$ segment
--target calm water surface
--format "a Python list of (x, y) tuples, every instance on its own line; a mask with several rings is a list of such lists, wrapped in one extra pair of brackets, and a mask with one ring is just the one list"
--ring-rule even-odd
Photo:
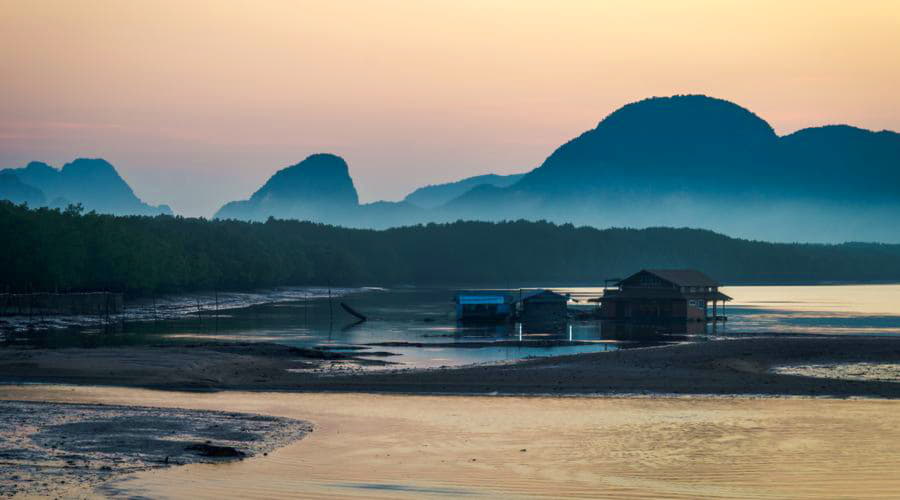
[[(837, 286), (725, 286), (722, 291), (735, 299), (723, 310), (729, 321), (715, 325), (692, 323), (676, 329), (628, 325), (596, 321), (573, 321), (560, 328), (511, 325), (472, 328), (456, 325), (452, 301), (453, 291), (436, 289), (373, 289), (331, 300), (321, 299), (291, 301), (215, 312), (209, 311), (175, 319), (126, 323), (123, 331), (111, 333), (88, 329), (33, 335), (23, 341), (51, 346), (88, 346), (194, 342), (204, 340), (243, 341), (265, 341), (300, 347), (326, 347), (338, 350), (353, 346), (372, 351), (389, 351), (397, 355), (385, 358), (404, 367), (446, 366), (520, 359), (525, 357), (559, 355), (610, 350), (651, 343), (715, 340), (737, 336), (772, 334), (900, 334), (900, 285), (841, 285)], [(583, 300), (570, 304), (577, 308), (591, 307), (582, 299), (600, 294), (602, 289), (582, 288), (556, 288)], [(339, 306), (342, 300), (369, 317), (368, 322), (358, 323)], [(510, 340), (549, 341), (541, 346), (489, 345), (493, 342)], [(407, 346), (367, 346), (384, 342), (407, 342), (425, 345)], [(454, 347), (469, 345), (476, 341), (480, 347)]]

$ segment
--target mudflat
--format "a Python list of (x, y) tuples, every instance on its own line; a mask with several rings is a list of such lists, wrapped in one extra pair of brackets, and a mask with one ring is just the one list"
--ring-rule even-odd
[(302, 437), (312, 430), (312, 426), (303, 421), (242, 413), (153, 407), (0, 400), (0, 497), (23, 495), (47, 497), (67, 496), (69, 489), (89, 490), (103, 482), (132, 472), (201, 462), (222, 463), (268, 452)]
[[(519, 362), (438, 369), (368, 371), (339, 369), (355, 359), (316, 351), (263, 343), (227, 344), (204, 343), (187, 346), (134, 347), (83, 349), (0, 349), (0, 379), (10, 382), (42, 382), (130, 386), (173, 389), (318, 391), (471, 394), (573, 394), (596, 395), (639, 394), (790, 395), (814, 396), (900, 398), (900, 382), (884, 377), (847, 377), (847, 365), (885, 366), (878, 373), (900, 373), (889, 367), (900, 364), (900, 337), (852, 336), (808, 336), (743, 338), (525, 360)], [(816, 366), (815, 370), (790, 370), (796, 366)]]

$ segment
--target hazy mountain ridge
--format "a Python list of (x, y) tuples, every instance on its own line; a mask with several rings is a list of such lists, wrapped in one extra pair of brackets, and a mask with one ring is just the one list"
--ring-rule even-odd
[[(900, 232), (893, 221), (900, 216), (900, 135), (889, 131), (875, 132), (844, 125), (808, 128), (780, 137), (763, 118), (732, 102), (700, 95), (649, 98), (628, 104), (608, 115), (594, 127), (557, 148), (537, 169), (515, 176), (478, 176), (417, 189), (399, 203), (381, 202), (361, 206), (349, 196), (339, 205), (317, 201), (322, 197), (315, 190), (297, 189), (280, 180), (280, 171), (260, 191), (278, 189), (285, 201), (273, 204), (253, 200), (225, 205), (216, 217), (264, 221), (269, 216), (303, 219), (366, 228), (381, 228), (419, 223), (461, 220), (542, 220), (602, 227), (702, 227), (735, 236), (780, 241), (900, 241)], [(332, 164), (338, 184), (353, 186), (345, 163), (338, 158)], [(290, 169), (300, 169), (308, 159)]]
[[(11, 191), (0, 189), (0, 198), (18, 202), (26, 202), (32, 206), (49, 206), (55, 208), (63, 208), (71, 203), (81, 203), (86, 210), (122, 215), (145, 215), (172, 214), (171, 209), (167, 205), (153, 206), (141, 201), (112, 165), (103, 159), (81, 159), (66, 164), (59, 170), (45, 163), (33, 161), (23, 168), (11, 168), (0, 170), (0, 174), (8, 179), (13, 177), (30, 191), (30, 199), (17, 199)], [(3, 185), (12, 186), (12, 181), (6, 180)]]
[[(383, 228), (422, 223), (467, 220), (540, 220), (598, 227), (700, 227), (738, 237), (776, 241), (871, 241), (900, 242), (900, 232), (895, 221), (900, 218), (900, 134), (888, 131), (875, 132), (846, 125), (812, 127), (779, 137), (767, 122), (749, 110), (731, 102), (700, 95), (649, 98), (626, 105), (601, 120), (596, 126), (558, 147), (537, 169), (507, 177), (490, 174), (416, 189), (402, 201), (361, 204), (346, 161), (334, 154), (316, 154), (277, 172), (246, 200), (228, 202), (215, 214), (216, 218), (264, 221), (270, 217), (316, 221), (359, 228)], [(107, 161), (81, 159), (58, 170), (36, 161), (21, 169), (6, 169), (0, 181), (0, 197), (56, 207), (79, 201), (89, 210), (123, 214), (168, 213), (168, 206), (152, 207), (141, 202)]]
[(465, 179), (457, 183), (429, 186), (416, 190), (400, 202), (379, 201), (361, 205), (347, 164), (341, 157), (332, 154), (320, 153), (311, 155), (302, 161), (278, 171), (248, 199), (226, 203), (213, 218), (261, 221), (271, 218), (307, 220), (357, 227), (375, 227), (380, 228), (414, 224), (429, 220), (434, 216), (427, 208), (439, 205), (472, 186), (485, 182), (509, 185), (522, 175), (505, 176), (489, 175)]
[(597, 127), (562, 145), (539, 167), (508, 188), (474, 188), (439, 209), (446, 214), (488, 220), (527, 218), (608, 227), (690, 226), (707, 228), (737, 236), (786, 241), (838, 241), (848, 239), (900, 241), (900, 233), (893, 221), (900, 213), (900, 135), (892, 132), (875, 132), (843, 125), (804, 129), (780, 138), (765, 121), (744, 108), (727, 101), (701, 96), (677, 96), (648, 99), (624, 106), (600, 122)]
[(435, 208), (445, 204), (455, 198), (478, 186), (485, 185), (500, 187), (507, 187), (519, 181), (526, 174), (522, 173), (506, 175), (488, 174), (470, 177), (454, 182), (428, 185), (415, 190), (405, 197), (403, 201), (428, 209)]
[(46, 197), (42, 191), (34, 187), (24, 183), (14, 173), (4, 170), (0, 170), (0, 199), (8, 200), (18, 204), (25, 203), (30, 206), (37, 207), (46, 205)]

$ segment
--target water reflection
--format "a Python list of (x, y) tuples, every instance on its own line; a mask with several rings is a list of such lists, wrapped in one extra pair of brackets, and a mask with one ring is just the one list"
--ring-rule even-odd
[[(92, 347), (173, 343), (194, 343), (207, 340), (247, 342), (265, 341), (300, 347), (321, 346), (362, 346), (382, 342), (429, 344), (423, 347), (393, 346), (388, 350), (402, 355), (391, 359), (407, 366), (441, 366), (517, 359), (525, 357), (592, 352), (640, 345), (722, 338), (747, 334), (820, 333), (859, 334), (900, 334), (900, 285), (870, 285), (862, 286), (779, 287), (726, 287), (725, 292), (736, 300), (724, 310), (729, 320), (724, 323), (685, 322), (679, 323), (647, 324), (589, 320), (572, 320), (567, 323), (513, 323), (471, 326), (457, 325), (452, 302), (453, 291), (445, 289), (413, 289), (371, 290), (341, 298), (370, 319), (362, 323), (325, 298), (259, 305), (238, 309), (150, 321), (117, 323), (108, 329), (82, 329), (60, 330), (7, 338), (6, 342), (48, 347)], [(589, 288), (572, 288), (560, 290), (585, 295), (601, 291)]]

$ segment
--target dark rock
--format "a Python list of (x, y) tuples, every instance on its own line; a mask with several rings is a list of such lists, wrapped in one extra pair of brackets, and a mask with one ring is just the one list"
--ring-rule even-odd
[(210, 444), (208, 443), (197, 443), (184, 448), (188, 451), (194, 451), (203, 456), (222, 458), (241, 458), (246, 456), (246, 453), (229, 446), (219, 446)]

